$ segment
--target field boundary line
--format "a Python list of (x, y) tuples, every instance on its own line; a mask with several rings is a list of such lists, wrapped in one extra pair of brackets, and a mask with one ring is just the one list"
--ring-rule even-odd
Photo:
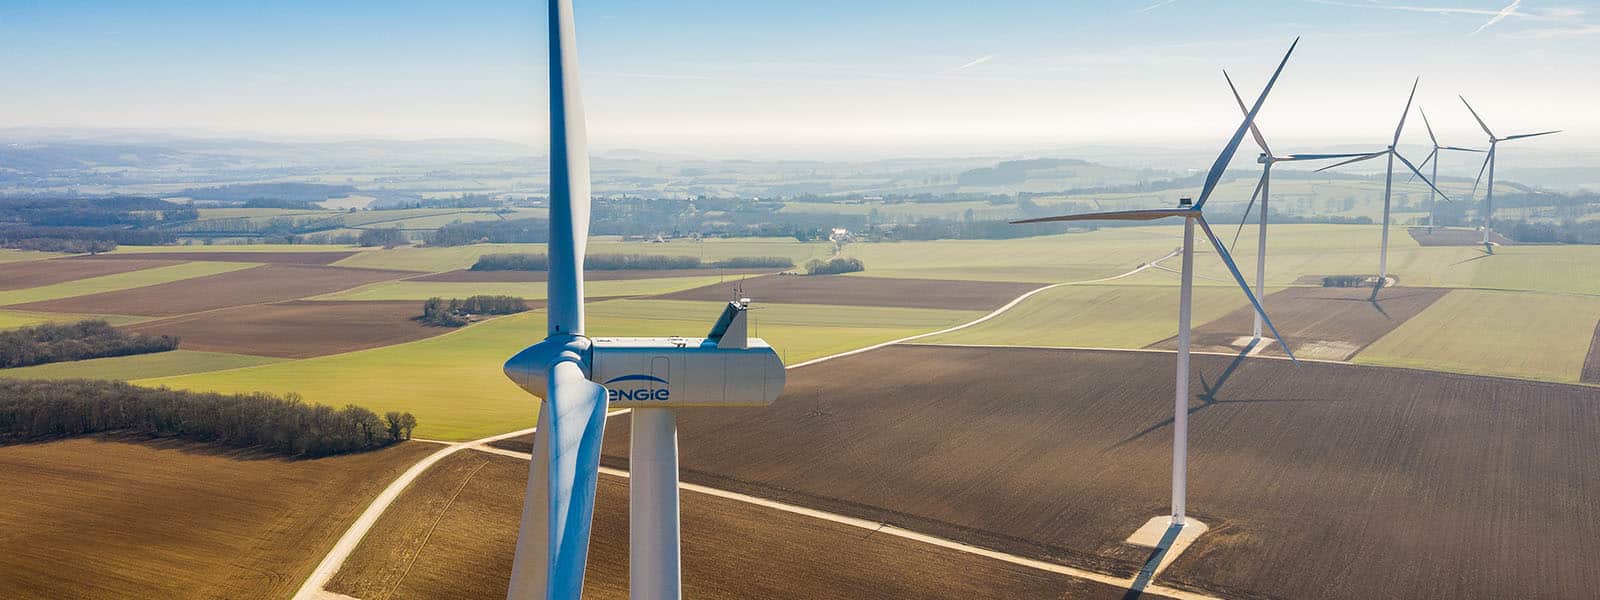
[[(1131, 590), (1136, 583), (1136, 577), (1124, 578), (988, 549), (875, 521), (842, 515), (702, 485), (679, 481), (680, 489), (858, 528), (874, 533), (881, 533), (904, 539), (1025, 567)], [(1162, 586), (1148, 585), (1140, 590), (1144, 593), (1183, 600), (1218, 600), (1214, 597)], [(492, 447), (475, 446), (471, 449), (517, 458), (526, 461), (532, 459), (531, 455)], [(604, 474), (626, 479), (630, 478), (630, 471), (601, 466), (599, 471)]]
[(923, 333), (809, 360), (785, 367), (793, 369), (870, 351), (892, 345), (905, 343), (920, 339), (959, 331), (993, 319), (1008, 311), (1034, 295), (1057, 287), (1095, 284), (1118, 280), (1135, 275), (1151, 268), (1159, 268), (1159, 262), (1177, 256), (1180, 250), (1174, 250), (1163, 256), (1145, 263), (1125, 273), (1097, 279), (1071, 282), (1064, 282), (1045, 285), (1024, 293), (1002, 306), (972, 321), (935, 331)]
[[(459, 451), (518, 436), (534, 433), (537, 428), (528, 428), (473, 440), (453, 443), (427, 456), (415, 463), (392, 482), (375, 498), (328, 552), (293, 597), (294, 600), (317, 600), (321, 595), (325, 586), (337, 573), (365, 536), (403, 491), (422, 474), (441, 460)], [(607, 418), (628, 413), (629, 409), (607, 412)]]

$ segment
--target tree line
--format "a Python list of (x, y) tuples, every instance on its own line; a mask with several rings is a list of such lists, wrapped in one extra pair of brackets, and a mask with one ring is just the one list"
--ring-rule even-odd
[[(785, 257), (767, 256), (752, 256), (734, 257), (719, 261), (704, 261), (698, 257), (651, 254), (590, 254), (585, 259), (585, 270), (601, 271), (614, 270), (672, 270), (706, 268), (763, 268), (786, 269), (794, 266), (793, 261)], [(548, 258), (545, 254), (527, 253), (484, 254), (469, 269), (475, 271), (548, 271)]]
[(813, 259), (805, 264), (806, 275), (823, 275), (838, 274), (865, 271), (864, 263), (858, 258), (835, 257), (826, 261)]
[(319, 457), (382, 447), (409, 437), (417, 421), (410, 413), (390, 412), (383, 419), (371, 410), (351, 404), (341, 409), (305, 403), (293, 393), (282, 397), (264, 393), (223, 394), (140, 387), (121, 382), (97, 380), (0, 380), (0, 443), (30, 441), (107, 432), (120, 432), (186, 440), (236, 448), (251, 448), (289, 456)]
[(0, 332), (0, 369), (58, 362), (169, 351), (178, 348), (179, 337), (167, 335), (132, 334), (116, 329), (104, 320), (92, 319), (69, 324), (48, 323)]
[(529, 309), (523, 298), (501, 295), (474, 295), (464, 300), (453, 298), (447, 300), (440, 297), (433, 297), (424, 302), (423, 313), (419, 320), (425, 324), (447, 327), (460, 327), (469, 323), (473, 315), (497, 315), (519, 313)]

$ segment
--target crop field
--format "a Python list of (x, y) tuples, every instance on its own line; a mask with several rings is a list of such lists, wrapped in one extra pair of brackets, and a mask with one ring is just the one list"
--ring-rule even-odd
[[(730, 269), (700, 268), (693, 269), (588, 270), (584, 272), (585, 282), (636, 279), (660, 279), (678, 277), (739, 277), (771, 274), (779, 270), (770, 268), (756, 269)], [(513, 270), (493, 271), (458, 270), (410, 278), (406, 281), (471, 283), (494, 282), (546, 282), (548, 277), (548, 271), (517, 271)]]
[[(686, 490), (681, 496), (683, 591), (687, 598), (803, 598), (853, 600), (916, 598), (1123, 598), (1123, 590), (832, 523)], [(331, 591), (363, 598), (505, 598), (528, 468), (527, 460), (474, 452), (461, 452), (442, 460), (400, 496), (327, 587)], [(603, 475), (597, 488), (596, 509), (584, 590), (586, 598), (628, 598), (628, 491), (626, 478)]]
[(77, 280), (146, 269), (181, 264), (183, 260), (132, 260), (110, 261), (75, 259), (55, 259), (4, 263), (0, 263), (0, 291), (14, 290), (52, 285)]
[[(1286, 337), (1297, 357), (1327, 360), (1346, 360), (1426, 309), (1451, 291), (1438, 288), (1384, 288), (1373, 301), (1371, 288), (1292, 287), (1268, 295), (1263, 303), (1280, 333)], [(1254, 317), (1253, 307), (1244, 306), (1214, 320), (1193, 327), (1191, 339), (1195, 351), (1235, 352), (1241, 350), (1251, 333)], [(1286, 356), (1279, 344), (1270, 344), (1259, 352), (1271, 355)], [(1176, 336), (1150, 346), (1163, 349), (1177, 349)], [(1272, 333), (1263, 326), (1263, 336), (1270, 337)]]
[(1589, 383), (1600, 384), (1600, 324), (1597, 324), (1591, 343), (1590, 347), (1585, 359), (1580, 380), (1585, 383)]
[[(1040, 292), (995, 318), (969, 328), (923, 340), (934, 343), (1132, 348), (1139, 348), (1174, 335), (1177, 331), (1178, 288), (1172, 286), (1106, 285), (1063, 286)], [(1220, 287), (1197, 286), (1194, 291), (1192, 321), (1202, 324), (1247, 304), (1239, 291)], [(1169, 277), (1166, 273), (1151, 274), (1150, 279)], [(1247, 324), (1243, 332), (1248, 336), (1249, 328)]]
[[(242, 262), (278, 264), (328, 265), (354, 255), (355, 251), (300, 251), (296, 252), (266, 251), (168, 251), (158, 253), (161, 260), (206, 261)], [(75, 260), (94, 262), (104, 261), (145, 260), (148, 254), (129, 253), (109, 253)]]
[(1579, 382), (1600, 314), (1600, 298), (1582, 296), (1475, 290), (1453, 290), (1429, 308), (1378, 340), (1353, 359), (1356, 363), (1419, 368), (1470, 374), (1497, 375), (1568, 382)]
[(0, 446), (0, 477), (9, 489), (0, 511), (0, 586), (8, 598), (119, 598), (144, 599), (250, 597), (285, 597), (293, 592), (367, 502), (404, 469), (435, 447), (414, 442), (379, 451), (314, 460), (291, 460), (215, 452), (204, 446), (159, 441), (133, 442), (80, 438), (44, 443)]
[[(425, 300), (432, 297), (459, 298), (482, 294), (515, 296), (533, 300), (545, 299), (547, 288), (543, 282), (447, 282), (403, 280), (384, 282), (316, 297), (320, 300), (367, 301)], [(652, 296), (716, 284), (721, 281), (731, 280), (732, 276), (702, 276), (698, 277), (671, 277), (655, 279), (622, 279), (585, 282), (585, 294), (590, 298), (629, 296)]]
[[(1585, 566), (1600, 523), (1571, 517), (1600, 510), (1600, 465), (1586, 459), (1600, 449), (1600, 390), (1590, 387), (1321, 363), (1293, 366), (1279, 359), (1247, 359), (1223, 379), (1228, 357), (1200, 355), (1193, 365), (1219, 387), (1211, 397), (1191, 403), (1190, 511), (1212, 527), (1156, 582), (1234, 596), (1373, 598), (1395, 593), (1442, 598), (1577, 597), (1600, 586), (1600, 573)], [(679, 421), (683, 476), (689, 481), (873, 520), (990, 547), (1112, 573), (1130, 574), (1146, 556), (1120, 542), (1139, 526), (1169, 508), (1171, 353), (893, 346), (791, 372), (784, 399), (764, 411), (685, 410)], [(626, 462), (627, 425), (615, 420), (609, 426), (605, 463), (619, 467)]]
[[(244, 270), (98, 294), (77, 296), (21, 305), (17, 308), (55, 312), (94, 313), (151, 316), (171, 316), (224, 308), (296, 299), (317, 294), (323, 294), (393, 278), (395, 273), (390, 271), (284, 264), (267, 264)], [(197, 264), (236, 264), (232, 263), (192, 263)]]
[(25, 367), (0, 369), (0, 377), (24, 379), (102, 379), (123, 381), (227, 370), (283, 362), (284, 359), (259, 356), (185, 350), (52, 363)]
[[(149, 268), (64, 282), (55, 284), (0, 292), (0, 305), (12, 305), (78, 297), (204, 277), (261, 266), (255, 264), (231, 262), (189, 262), (166, 266)], [(93, 312), (99, 308), (91, 305), (91, 310), (85, 311), (65, 310), (52, 312)]]
[(179, 336), (182, 349), (261, 355), (288, 358), (304, 358), (397, 344), (445, 333), (449, 328), (427, 326), (415, 320), (421, 313), (421, 304), (416, 302), (331, 302), (290, 301), (272, 304), (246, 306), (160, 320), (126, 328), (133, 332)]
[[(656, 254), (680, 256), (695, 256), (707, 261), (723, 260), (743, 256), (781, 256), (800, 264), (812, 258), (827, 258), (832, 246), (824, 242), (801, 243), (789, 238), (741, 238), (694, 241), (683, 240), (660, 244), (622, 241), (613, 237), (593, 237), (587, 251), (592, 254), (610, 253), (625, 254)], [(339, 262), (338, 266), (359, 267), (416, 271), (432, 273), (466, 269), (484, 254), (507, 253), (545, 253), (545, 244), (479, 244), (467, 246), (443, 247), (407, 247), (365, 251)]]
[[(1466, 228), (1442, 228), (1410, 227), (1408, 232), (1412, 239), (1422, 246), (1469, 246), (1482, 247), (1483, 234), (1481, 230)], [(1512, 245), (1516, 243), (1497, 232), (1491, 232), (1491, 240), (1498, 245)]]
[(826, 275), (810, 276), (771, 275), (762, 277), (724, 281), (714, 285), (662, 295), (663, 300), (728, 300), (736, 295), (774, 303), (819, 304), (972, 310), (993, 310), (1022, 294), (1037, 288), (1040, 284), (949, 280), (934, 280)]
[(123, 325), (135, 323), (145, 320), (141, 317), (131, 317), (111, 315), (79, 315), (8, 310), (0, 310), (0, 330), (33, 325), (49, 322), (73, 322), (85, 319), (103, 319), (114, 325)]

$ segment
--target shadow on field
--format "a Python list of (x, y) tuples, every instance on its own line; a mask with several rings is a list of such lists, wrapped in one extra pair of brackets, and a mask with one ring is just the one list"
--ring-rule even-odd
[[(1311, 398), (1268, 398), (1246, 399), (1219, 399), (1217, 395), (1223, 388), (1229, 379), (1261, 341), (1252, 339), (1230, 362), (1217, 378), (1215, 385), (1208, 383), (1203, 373), (1197, 373), (1203, 390), (1197, 397), (1202, 401), (1199, 405), (1190, 406), (1187, 412), (1191, 416), (1208, 407), (1219, 404), (1271, 403), (1284, 402), (1330, 402), (1334, 400)], [(1140, 439), (1150, 434), (1172, 425), (1173, 418), (1169, 417), (1108, 447), (1106, 451), (1114, 450)]]
[(1173, 523), (1168, 528), (1151, 553), (1122, 598), (1122, 600), (1136, 600), (1142, 596), (1143, 592), (1152, 580), (1156, 570), (1174, 543), (1183, 527), (1183, 523)]

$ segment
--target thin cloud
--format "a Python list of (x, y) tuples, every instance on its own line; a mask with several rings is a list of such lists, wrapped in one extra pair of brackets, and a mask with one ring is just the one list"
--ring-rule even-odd
[(1158, 1), (1143, 8), (1138, 12), (1147, 13), (1152, 11), (1175, 3), (1178, 0), (1158, 0)]
[(1510, 4), (1506, 6), (1499, 11), (1488, 21), (1475, 30), (1471, 35), (1475, 35), (1483, 31), (1501, 21), (1512, 14), (1516, 14), (1516, 10), (1522, 2), (1522, 0), (1513, 0)]
[(966, 70), (988, 62), (997, 56), (994, 54), (990, 54), (979, 57), (952, 70), (957, 72)]

